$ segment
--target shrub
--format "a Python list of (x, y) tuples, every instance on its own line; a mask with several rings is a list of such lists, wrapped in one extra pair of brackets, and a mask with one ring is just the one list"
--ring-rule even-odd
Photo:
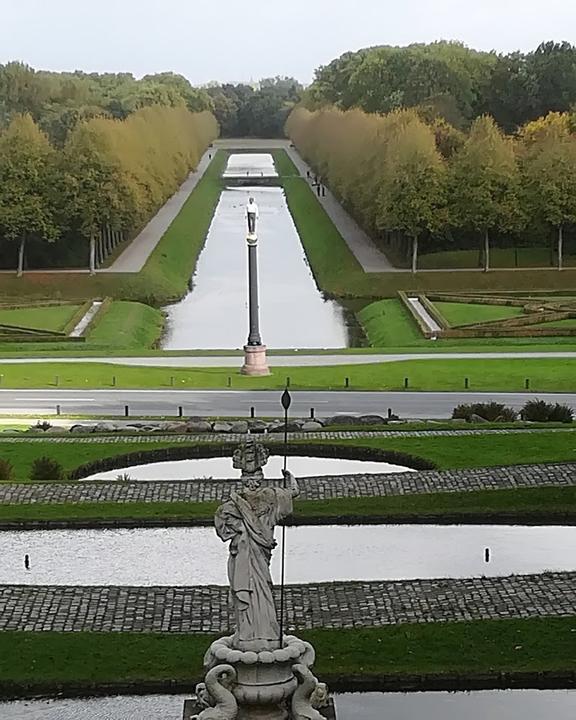
[(478, 416), (489, 422), (514, 422), (517, 418), (517, 414), (515, 410), (500, 403), (492, 402), (486, 403), (462, 404), (453, 409), (452, 419), (464, 419), (468, 422), (471, 422), (474, 415)]
[(51, 458), (45, 456), (36, 459), (33, 461), (30, 475), (30, 481), (60, 481), (64, 479), (64, 471), (61, 463)]
[(4, 482), (13, 480), (14, 474), (14, 469), (12, 463), (9, 461), (4, 459), (0, 459), (0, 481)]
[(521, 416), (523, 420), (535, 422), (554, 422), (571, 423), (574, 415), (572, 408), (566, 405), (548, 403), (542, 400), (530, 400), (524, 406), (521, 411)]

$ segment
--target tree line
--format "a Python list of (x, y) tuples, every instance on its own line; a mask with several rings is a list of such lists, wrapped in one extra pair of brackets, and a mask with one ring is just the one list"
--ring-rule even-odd
[(39, 127), (55, 145), (63, 146), (69, 133), (79, 121), (97, 117), (124, 120), (132, 113), (142, 108), (155, 105), (174, 107), (184, 104), (191, 112), (200, 112), (213, 109), (211, 99), (204, 90), (193, 87), (187, 79), (180, 75), (169, 72), (147, 75), (138, 81), (129, 73), (110, 73), (58, 72), (38, 71), (21, 62), (11, 62), (0, 66), (0, 129), (7, 126), (13, 116), (20, 114), (30, 114)]
[(0, 134), (0, 255), (3, 267), (16, 265), (20, 275), (25, 267), (27, 247), (32, 248), (37, 266), (75, 266), (88, 263), (91, 273), (110, 254), (122, 239), (135, 233), (177, 189), (191, 169), (195, 168), (204, 150), (217, 135), (217, 123), (210, 111), (192, 112), (182, 100), (172, 106), (153, 104), (136, 109), (123, 119), (113, 119), (104, 114), (76, 121), (62, 142), (52, 140), (32, 112), (10, 112), (10, 119)]
[(514, 244), (547, 245), (554, 239), (558, 269), (563, 267), (565, 251), (565, 234), (576, 226), (576, 138), (572, 116), (568, 113), (553, 112), (523, 125), (514, 136), (504, 134), (492, 117), (483, 114), (474, 120), (468, 132), (460, 132), (442, 119), (427, 122), (416, 109), (401, 109), (382, 115), (355, 110), (344, 111), (332, 107), (312, 112), (298, 106), (287, 121), (287, 133), (304, 156), (366, 230), (393, 250), (399, 247), (406, 257), (410, 254), (413, 273), (417, 271), (419, 250), (430, 252), (440, 249), (480, 247), (484, 270), (490, 269), (490, 252), (494, 239)]
[(566, 42), (544, 42), (532, 52), (501, 54), (470, 49), (460, 43), (443, 41), (430, 44), (415, 44), (405, 47), (380, 46), (347, 53), (316, 71), (315, 80), (304, 94), (304, 104), (311, 110), (332, 104), (344, 110), (358, 108), (367, 112), (386, 113), (405, 107), (415, 107), (432, 117), (441, 116), (459, 129), (467, 127), (479, 115), (489, 115), (508, 133), (550, 112), (568, 112), (576, 102), (576, 47)]
[(246, 84), (215, 84), (205, 89), (212, 101), (212, 110), (219, 123), (222, 135), (226, 137), (252, 137), (269, 138), (284, 137), (284, 127), (288, 116), (293, 108), (301, 99), (303, 88), (295, 79), (287, 77), (261, 79), (256, 88)]

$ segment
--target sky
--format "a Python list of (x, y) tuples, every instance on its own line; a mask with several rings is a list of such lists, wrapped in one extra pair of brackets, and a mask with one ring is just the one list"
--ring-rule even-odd
[(576, 44), (576, 2), (569, 0), (481, 0), (267, 0), (253, 0), (244, 3), (233, 0), (96, 0), (0, 0), (0, 63), (18, 59), (38, 69), (97, 72), (131, 72), (136, 76), (169, 70), (185, 75), (194, 85), (215, 81), (246, 81), (278, 75), (291, 75), (303, 82), (311, 82), (315, 68), (350, 50), (375, 45), (399, 45), (453, 38), (477, 49), (505, 51), (534, 49), (542, 40), (567, 40)]

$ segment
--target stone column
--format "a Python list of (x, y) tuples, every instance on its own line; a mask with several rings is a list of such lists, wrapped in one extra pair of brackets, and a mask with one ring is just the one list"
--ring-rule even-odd
[(241, 374), (256, 376), (270, 375), (266, 357), (266, 348), (262, 343), (259, 325), (258, 275), (257, 253), (258, 241), (256, 233), (252, 233), (247, 236), (248, 253), (249, 312), (249, 333), (247, 343), (244, 348), (245, 355), (244, 364), (241, 369)]

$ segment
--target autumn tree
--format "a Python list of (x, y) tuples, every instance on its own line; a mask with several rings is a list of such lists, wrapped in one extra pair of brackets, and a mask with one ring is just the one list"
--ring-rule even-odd
[(58, 231), (53, 212), (52, 194), (54, 178), (54, 154), (46, 137), (37, 127), (30, 115), (16, 115), (6, 130), (0, 136), (0, 233), (7, 241), (19, 243), (17, 275), (22, 276), (24, 262), (26, 241), (32, 234), (48, 242), (57, 238)]
[(523, 183), (529, 214), (557, 231), (557, 261), (559, 270), (563, 269), (563, 248), (564, 230), (566, 226), (576, 224), (576, 138), (571, 134), (568, 116), (557, 113), (552, 113), (546, 117), (528, 124), (521, 132)]
[(467, 229), (482, 235), (484, 246), (484, 271), (490, 270), (490, 233), (510, 232), (521, 227), (522, 219), (519, 198), (519, 175), (516, 159), (511, 141), (504, 136), (490, 117), (482, 116), (475, 121), (468, 137), (462, 148), (454, 156), (450, 165), (449, 190), (452, 220), (456, 229)]

